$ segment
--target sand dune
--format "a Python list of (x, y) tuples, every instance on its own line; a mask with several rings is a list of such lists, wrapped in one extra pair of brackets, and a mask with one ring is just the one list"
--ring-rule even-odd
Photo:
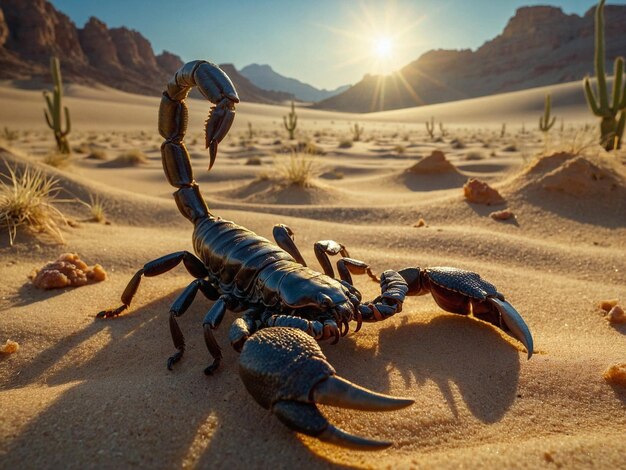
[[(22, 232), (12, 248), (5, 233), (0, 234), (0, 343), (9, 338), (21, 344), (18, 353), (0, 357), (0, 467), (125, 467), (133, 465), (155, 468), (327, 467), (459, 468), (457, 467), (623, 467), (626, 388), (607, 383), (601, 374), (610, 364), (626, 361), (625, 325), (609, 325), (596, 303), (615, 298), (626, 304), (626, 175), (620, 155), (602, 155), (596, 148), (580, 155), (553, 154), (532, 160), (545, 144), (527, 120), (528, 134), (512, 130), (502, 139), (494, 129), (504, 122), (523, 122), (527, 108), (516, 108), (533, 94), (543, 99), (543, 90), (436, 106), (437, 118), (461, 123), (438, 143), (426, 137), (422, 122), (436, 107), (359, 116), (301, 109), (302, 126), (325, 154), (316, 157), (317, 169), (310, 188), (296, 189), (266, 179), (287, 140), (280, 126), (284, 108), (241, 104), (234, 129), (222, 144), (216, 165), (209, 174), (200, 131), (208, 105), (193, 101), (188, 141), (194, 172), (212, 212), (271, 238), (274, 223), (289, 224), (307, 261), (317, 270), (312, 243), (329, 237), (346, 245), (353, 257), (367, 261), (375, 272), (407, 266), (453, 266), (476, 271), (493, 282), (525, 318), (535, 338), (535, 354), (529, 362), (521, 344), (486, 323), (441, 311), (430, 296), (408, 298), (401, 314), (346, 336), (335, 346), (322, 344), (328, 359), (343, 377), (378, 391), (416, 399), (415, 405), (397, 412), (371, 413), (323, 407), (331, 422), (351, 432), (394, 441), (392, 448), (374, 453), (346, 450), (292, 433), (251, 399), (237, 374), (237, 353), (228, 347), (228, 329), (235, 316), (229, 312), (215, 337), (225, 350), (221, 370), (210, 378), (201, 373), (208, 361), (200, 324), (211, 303), (199, 296), (179, 322), (188, 342), (184, 359), (169, 373), (164, 363), (173, 350), (168, 325), (168, 307), (191, 279), (182, 266), (160, 276), (144, 279), (130, 311), (115, 320), (97, 321), (93, 318), (100, 309), (115, 306), (128, 280), (145, 262), (167, 253), (191, 249), (192, 226), (178, 213), (162, 170), (155, 127), (158, 100), (105, 90), (69, 89), (67, 101), (75, 122), (72, 144), (103, 148), (108, 162), (127, 148), (141, 148), (148, 161), (139, 167), (109, 168), (77, 151), (70, 166), (60, 171), (40, 163), (53, 141), (42, 122), (40, 92), (0, 87), (0, 125), (20, 129), (20, 137), (0, 152), (3, 166), (37, 165), (64, 187), (63, 197), (89, 201), (90, 194), (107, 201), (109, 225), (90, 223), (85, 205), (71, 201), (59, 207), (78, 224), (62, 228), (66, 246)], [(38, 291), (26, 279), (31, 270), (67, 251), (77, 252), (89, 264), (100, 263), (110, 275), (106, 282), (62, 291)], [(499, 190), (516, 216), (515, 223), (496, 222), (488, 216), (494, 208), (465, 202), (462, 186), (468, 177), (480, 177)], [(417, 174), (406, 171), (438, 148), (455, 168), (445, 174)], [(346, 123), (358, 120), (366, 125), (367, 140), (342, 149), (338, 143), (350, 133)], [(379, 286), (361, 276), (355, 282), (367, 300), (378, 296)], [(247, 121), (259, 133), (247, 142)], [(562, 111), (567, 124), (579, 114)], [(261, 165), (245, 165), (251, 156), (259, 157)], [(427, 226), (412, 226), (422, 217)]]

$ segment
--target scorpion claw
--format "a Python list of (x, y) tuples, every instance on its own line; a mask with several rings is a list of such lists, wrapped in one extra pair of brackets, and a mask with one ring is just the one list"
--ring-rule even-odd
[(499, 312), (504, 323), (512, 335), (523, 344), (527, 351), (529, 360), (533, 356), (533, 339), (530, 331), (527, 325), (521, 316), (511, 304), (507, 302), (491, 296), (488, 300), (495, 305)]
[(331, 425), (318, 409), (316, 403), (354, 409), (372, 411), (388, 411), (405, 407), (413, 403), (412, 399), (396, 398), (369, 391), (335, 375), (335, 371), (327, 361), (316, 341), (300, 330), (293, 328), (275, 327), (264, 329), (251, 336), (246, 342), (241, 353), (239, 366), (240, 374), (246, 388), (260, 405), (270, 410), (285, 424), (293, 430), (345, 447), (365, 449), (376, 449), (389, 446), (389, 442), (377, 441), (352, 435)]
[(216, 106), (212, 108), (208, 118), (206, 122), (205, 131), (206, 146), (209, 150), (210, 157), (209, 170), (211, 169), (215, 161), (217, 153), (217, 146), (227, 134), (231, 127), (235, 116), (234, 101), (228, 97), (221, 100)]

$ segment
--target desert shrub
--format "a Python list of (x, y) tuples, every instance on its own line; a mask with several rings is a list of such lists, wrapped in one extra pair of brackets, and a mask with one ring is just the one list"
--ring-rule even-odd
[(510, 144), (502, 149), (503, 151), (508, 152), (517, 152), (518, 150), (517, 146), (514, 144)]
[(284, 157), (275, 159), (276, 173), (279, 181), (284, 182), (290, 185), (305, 187), (309, 186), (314, 174), (315, 166), (315, 162), (311, 155), (293, 152), (286, 158)]
[(462, 149), (466, 148), (466, 145), (459, 139), (454, 138), (450, 143), (453, 149)]
[(406, 148), (402, 145), (395, 145), (393, 151), (394, 149), (394, 152), (400, 155), (402, 155), (406, 152)]
[(17, 140), (19, 136), (19, 132), (15, 130), (10, 129), (8, 126), (4, 126), (4, 127), (1, 133), (0, 132), (0, 137), (6, 141), (6, 142), (11, 143), (16, 140)]
[(339, 142), (338, 147), (342, 149), (351, 148), (353, 145), (353, 141), (350, 139), (343, 139)]
[(469, 151), (465, 156), (465, 160), (471, 161), (484, 159), (485, 158), (483, 153), (476, 151)]
[(110, 206), (97, 195), (90, 194), (90, 199), (89, 203), (81, 201), (80, 202), (88, 208), (91, 216), (91, 221), (99, 223), (106, 223), (106, 212)]
[(85, 158), (90, 159), (98, 160), (102, 161), (107, 160), (107, 154), (105, 150), (104, 149), (92, 148), (88, 154)]
[(8, 167), (9, 174), (0, 174), (0, 226), (7, 230), (11, 246), (16, 238), (18, 228), (25, 227), (33, 232), (49, 234), (58, 241), (64, 243), (63, 237), (59, 228), (59, 224), (66, 224), (67, 221), (61, 212), (51, 204), (61, 190), (56, 179), (45, 176), (41, 171), (28, 167), (20, 173)]
[(62, 168), (66, 167), (71, 163), (71, 159), (70, 154), (53, 151), (44, 156), (43, 163), (56, 168)]
[(114, 161), (117, 164), (128, 166), (134, 166), (147, 163), (147, 157), (145, 153), (138, 149), (132, 149), (118, 155)]
[(245, 164), (247, 165), (256, 166), (261, 165), (262, 163), (262, 161), (260, 157), (256, 156), (253, 156), (248, 158)]

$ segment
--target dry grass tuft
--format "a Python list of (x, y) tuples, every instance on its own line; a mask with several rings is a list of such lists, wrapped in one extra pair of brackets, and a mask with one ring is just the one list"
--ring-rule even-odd
[(292, 152), (288, 158), (276, 158), (275, 163), (278, 179), (287, 184), (302, 187), (309, 187), (315, 171), (315, 159), (309, 154)]
[(120, 165), (129, 166), (134, 166), (147, 163), (148, 159), (145, 153), (138, 149), (132, 149), (127, 151), (120, 154), (113, 162)]
[(19, 174), (13, 168), (8, 168), (9, 175), (0, 174), (0, 226), (7, 229), (9, 236), (10, 244), (13, 245), (19, 227), (24, 227), (36, 233), (46, 233), (61, 243), (65, 243), (58, 224), (67, 224), (67, 220), (60, 211), (51, 204), (61, 189), (56, 179), (45, 176), (41, 171), (27, 167)]
[(44, 157), (43, 162), (48, 165), (57, 168), (64, 168), (68, 166), (71, 162), (71, 158), (70, 154), (65, 154), (58, 152), (51, 152)]
[(107, 223), (106, 217), (106, 213), (109, 208), (109, 205), (97, 195), (90, 194), (89, 196), (90, 202), (79, 201), (89, 209), (91, 216), (89, 220), (97, 223)]

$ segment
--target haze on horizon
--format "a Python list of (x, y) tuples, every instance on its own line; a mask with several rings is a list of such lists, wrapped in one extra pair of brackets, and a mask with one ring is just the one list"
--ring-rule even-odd
[[(233, 63), (238, 70), (251, 63), (268, 64), (277, 72), (320, 88), (333, 89), (341, 85), (357, 83), (365, 74), (389, 73), (415, 60), (426, 51), (433, 49), (475, 49), (499, 34), (518, 7), (549, 4), (563, 9), (565, 13), (582, 15), (598, 3), (593, 0), (554, 0), (550, 1), (506, 0), (495, 2), (488, 0), (441, 0), (354, 1), (320, 0), (316, 2), (235, 0), (228, 2), (209, 2), (201, 0), (188, 0), (184, 9), (164, 0), (111, 0), (104, 2), (93, 0), (50, 0), (55, 7), (67, 15), (80, 27), (93, 15), (112, 27), (125, 26), (140, 32), (149, 39), (155, 52), (167, 50), (180, 56), (185, 61), (202, 58), (218, 63)], [(610, 4), (625, 4), (621, 0)]]

